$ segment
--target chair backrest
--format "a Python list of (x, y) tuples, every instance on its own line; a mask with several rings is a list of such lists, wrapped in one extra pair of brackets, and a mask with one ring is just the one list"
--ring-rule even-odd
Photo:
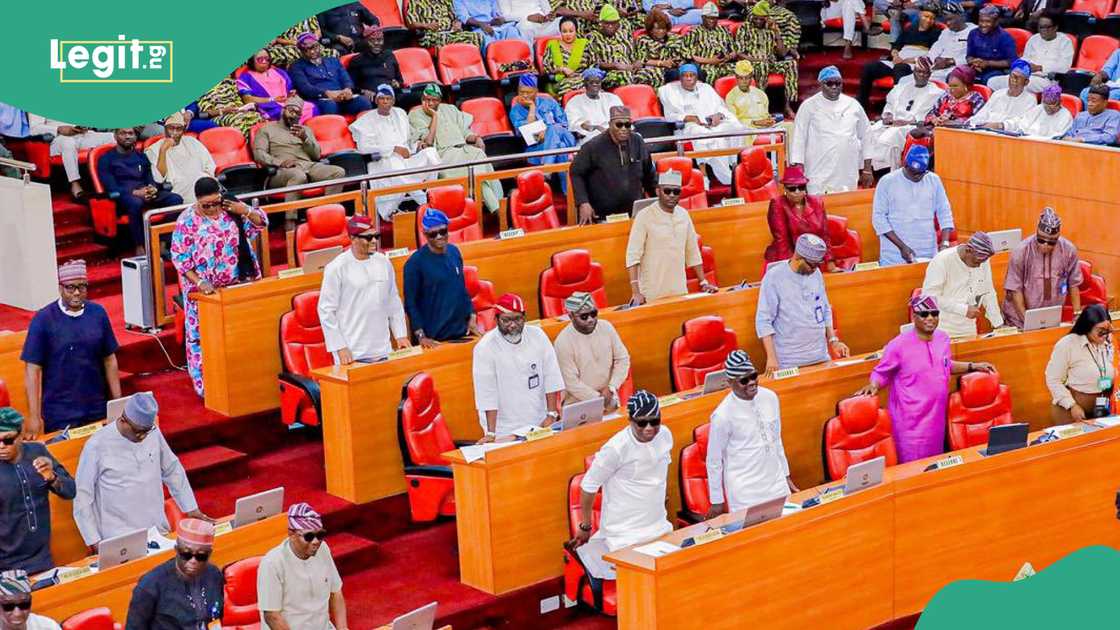
[(559, 36), (546, 36), (544, 37), (536, 37), (534, 44), (534, 50), (536, 63), (538, 68), (543, 68), (545, 55), (549, 54), (548, 49), (549, 42), (560, 39)]
[(830, 255), (834, 261), (839, 261), (853, 258), (858, 262), (862, 255), (862, 245), (858, 232), (847, 227), (848, 221), (846, 217), (830, 214), (826, 216)]
[[(570, 536), (575, 537), (579, 523), (583, 522), (583, 514), (581, 506), (581, 492), (580, 484), (584, 476), (583, 472), (572, 477), (569, 482), (568, 495), (569, 526)], [(590, 521), (592, 534), (598, 530), (602, 511), (602, 491), (600, 490), (596, 495), (593, 505)]]
[(540, 310), (543, 317), (555, 317), (564, 313), (564, 300), (577, 291), (585, 291), (591, 293), (597, 306), (605, 309), (608, 305), (603, 269), (601, 263), (593, 262), (589, 251), (585, 249), (572, 249), (552, 254), (550, 267), (541, 272), (539, 283)]
[(663, 117), (661, 106), (656, 93), (651, 86), (642, 84), (633, 84), (616, 87), (612, 92), (620, 98), (625, 106), (631, 110), (632, 120), (638, 120)]
[(516, 180), (517, 187), (512, 191), (509, 202), (511, 221), (514, 228), (520, 228), (528, 232), (532, 232), (558, 228), (560, 224), (554, 203), (552, 191), (543, 173), (537, 170), (531, 170), (519, 174)]
[(259, 622), (260, 614), (258, 607), (257, 578), (259, 566), (263, 556), (255, 556), (234, 562), (226, 566), (223, 571), (225, 580), (224, 591), (224, 607), (222, 621), (224, 627), (254, 624)]
[(404, 386), (398, 416), (398, 430), (402, 459), (406, 465), (447, 465), (448, 463), (440, 454), (453, 450), (455, 446), (445, 420), (442, 414), (438, 391), (431, 376), (423, 371), (412, 377)]
[(10, 393), (5, 382), (0, 378), (0, 407), (6, 407), (11, 406)]
[(428, 203), (416, 211), (416, 228), (419, 246), (427, 244), (421, 228), (421, 220), (428, 207), (437, 207), (449, 217), (449, 242), (458, 243), (481, 239), (483, 235), (479, 219), (478, 207), (474, 199), (465, 196), (464, 188), (458, 184), (431, 188), (428, 192)]
[(659, 174), (672, 169), (681, 175), (683, 184), (679, 203), (682, 207), (689, 210), (707, 208), (708, 200), (704, 185), (704, 174), (698, 169), (694, 168), (692, 158), (688, 157), (668, 157), (657, 160), (656, 169)]
[(699, 317), (686, 321), (682, 326), (682, 335), (671, 342), (670, 355), (670, 372), (673, 391), (681, 391), (691, 389), (703, 383), (705, 377), (708, 373), (722, 369), (725, 360), (728, 354), (738, 347), (736, 333), (725, 326), (723, 318), (713, 315)]
[(100, 607), (81, 612), (74, 615), (65, 620), (61, 625), (63, 630), (114, 630), (117, 626), (112, 616), (111, 610), (107, 607)]
[(399, 8), (396, 0), (361, 0), (361, 3), (371, 12), (378, 17), (382, 28), (397, 27), (404, 27), (405, 25)]
[(463, 112), (472, 115), (472, 121), (470, 127), (472, 132), (484, 137), (500, 134), (512, 134), (513, 132), (504, 104), (500, 99), (493, 97), (476, 97), (464, 101), (460, 107)]
[(570, 90), (564, 93), (562, 97), (561, 105), (565, 107), (571, 99), (578, 95), (583, 94), (587, 91), (583, 89), (577, 89), (575, 90)]
[(536, 69), (534, 65), (533, 56), (528, 44), (524, 41), (519, 39), (507, 39), (492, 42), (486, 48), (486, 63), (490, 77), (496, 80), (500, 80), (514, 73), (522, 73), (526, 71), (518, 71), (510, 72), (500, 70), (503, 64), (519, 61), (527, 62), (529, 72), (535, 73)]
[(1106, 282), (1104, 277), (1093, 273), (1093, 268), (1091, 263), (1080, 259), (1079, 264), (1082, 276), (1082, 282), (1078, 287), (1080, 295), (1082, 308), (1092, 304), (1108, 304), (1108, 298)]
[(760, 147), (753, 147), (740, 152), (739, 163), (736, 167), (734, 173), (735, 196), (742, 198), (747, 201), (762, 201), (776, 198), (780, 193), (774, 175), (773, 166), (769, 159), (765, 150)]
[(152, 146), (164, 138), (164, 135), (156, 135), (144, 140), (140, 144), (140, 150), (145, 151)]
[(104, 194), (105, 190), (100, 178), (99, 171), (99, 161), (102, 156), (116, 147), (115, 143), (110, 143), (93, 148), (88, 155), (88, 168), (94, 188), (95, 192)]
[(283, 369), (287, 372), (303, 376), (310, 376), (311, 370), (331, 365), (333, 361), (331, 354), (327, 351), (317, 309), (319, 295), (319, 291), (309, 291), (293, 296), (292, 301), (293, 310), (282, 315), (280, 322), (280, 341)]
[(705, 515), (711, 507), (706, 461), (710, 424), (706, 423), (695, 428), (693, 432), (694, 442), (681, 449), (679, 470), (680, 478), (680, 485), (683, 507), (688, 511), (700, 515)]
[(1120, 45), (1120, 40), (1104, 35), (1092, 35), (1085, 38), (1082, 42), (1074, 68), (1094, 72), (1100, 71), (1109, 57)]
[(727, 95), (737, 84), (737, 78), (733, 75), (730, 75), (718, 78), (712, 86), (721, 98), (726, 99)]
[[(1061, 96), (1061, 103), (1070, 113), (1074, 118), (1082, 111), (1083, 103), (1076, 95), (1063, 93)], [(1120, 110), (1120, 104), (1115, 108)], [(1110, 100), (1110, 107), (1112, 103)]]
[(231, 166), (250, 165), (255, 164), (243, 133), (238, 129), (227, 127), (215, 127), (201, 132), (198, 137), (199, 141), (205, 146), (215, 162), (217, 175)]
[[(698, 237), (697, 239), (701, 254), (702, 264), (705, 279), (712, 284), (718, 286), (717, 267), (713, 248), (702, 243), (702, 238)], [(686, 269), (686, 282), (687, 288), (690, 293), (694, 293), (699, 291), (700, 278), (695, 275), (694, 269), (690, 267)]]
[(980, 94), (984, 98), (985, 102), (990, 100), (992, 93), (992, 89), (981, 83), (974, 84), (972, 90)]
[(392, 50), (401, 72), (402, 78), (405, 86), (409, 86), (427, 83), (439, 83), (439, 79), (430, 53), (424, 48), (411, 47)]
[(437, 68), (442, 82), (447, 85), (454, 85), (465, 79), (478, 78), (487, 78), (487, 72), (478, 47), (470, 44), (462, 43), (452, 43), (438, 49)]
[(1098, 19), (1103, 18), (1112, 10), (1113, 4), (1113, 0), (1074, 0), (1069, 12), (1089, 14)]
[(308, 209), (306, 222), (297, 226), (295, 237), (295, 244), (298, 264), (303, 265), (305, 255), (309, 252), (336, 246), (349, 247), (351, 240), (347, 230), (347, 219), (345, 209), (341, 204), (325, 204)]
[(315, 116), (306, 120), (305, 125), (312, 130), (319, 145), (323, 156), (328, 156), (339, 151), (356, 150), (356, 146), (348, 126), (347, 119), (339, 114)]
[(948, 437), (950, 450), (958, 450), (987, 443), (989, 429), (994, 426), (1012, 423), (1012, 402), (1008, 386), (1001, 383), (998, 373), (975, 372), (962, 375), (959, 382), (959, 389), (950, 395), (948, 405)]
[(479, 327), (484, 331), (492, 330), (496, 325), (496, 298), (492, 282), (479, 278), (477, 266), (464, 265), (463, 269), (464, 283), (472, 302), (472, 307), (475, 312)]
[(887, 467), (897, 464), (897, 454), (892, 434), (891, 421), (887, 411), (880, 408), (878, 396), (857, 396), (841, 400), (837, 405), (837, 415), (824, 424), (823, 448), (825, 474), (828, 479), (840, 479), (844, 477), (848, 468), (852, 465), (881, 456), (885, 456)]
[(1013, 38), (1016, 44), (1017, 55), (1021, 56), (1025, 48), (1027, 42), (1031, 36), (1031, 32), (1024, 29), (1016, 28), (1005, 28), (1004, 30)]

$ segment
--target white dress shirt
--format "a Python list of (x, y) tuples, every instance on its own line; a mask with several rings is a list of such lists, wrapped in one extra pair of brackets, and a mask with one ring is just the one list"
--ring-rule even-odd
[(350, 249), (335, 257), (325, 268), (318, 306), (318, 310), (327, 350), (335, 354), (343, 348), (348, 348), (355, 360), (372, 360), (385, 357), (391, 352), (390, 331), (395, 339), (406, 338), (408, 334), (403, 306), (396, 284), (396, 276), (392, 263), (382, 252), (371, 252), (366, 260), (358, 260)]
[(184, 135), (179, 144), (169, 149), (165, 161), (167, 173), (161, 173), (158, 167), (159, 155), (164, 143), (170, 142), (167, 138), (161, 139), (146, 149), (145, 153), (151, 163), (153, 179), (158, 183), (169, 182), (173, 192), (180, 195), (187, 204), (195, 201), (194, 185), (201, 177), (215, 177), (216, 164), (207, 148), (196, 138)]
[(963, 244), (939, 251), (928, 264), (921, 293), (936, 297), (940, 311), (939, 328), (952, 337), (967, 337), (976, 335), (976, 320), (965, 317), (969, 306), (977, 306), (977, 298), (993, 328), (1001, 327), (1004, 322), (992, 279), (990, 259), (975, 268), (967, 266), (958, 253)]
[(490, 331), (474, 346), (472, 367), (475, 401), (483, 431), (487, 431), (486, 411), (497, 411), (495, 430), (496, 435), (509, 435), (516, 429), (531, 425), (539, 425), (547, 415), (547, 395), (565, 390), (564, 381), (554, 349), (548, 337), (538, 326), (526, 325), (520, 341), (515, 344), (506, 340), (497, 328)]
[(755, 399), (748, 401), (730, 392), (712, 413), (706, 462), (710, 499), (713, 504), (728, 502), (728, 511), (733, 512), (779, 497), (786, 497), (790, 494), (788, 482), (789, 467), (781, 437), (780, 406), (778, 396), (771, 390), (759, 387)]

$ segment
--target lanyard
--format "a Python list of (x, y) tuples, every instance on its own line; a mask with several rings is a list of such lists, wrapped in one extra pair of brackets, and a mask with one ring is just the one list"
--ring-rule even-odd
[(1107, 351), (1102, 351), (1101, 363), (1097, 361), (1097, 353), (1093, 350), (1091, 341), (1087, 347), (1091, 359), (1098, 370), (1101, 377), (1103, 378), (1107, 376), (1107, 368), (1109, 364), (1107, 356)]

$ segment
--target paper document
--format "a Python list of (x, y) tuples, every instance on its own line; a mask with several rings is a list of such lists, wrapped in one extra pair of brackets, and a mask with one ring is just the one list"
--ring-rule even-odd
[[(164, 536), (153, 526), (148, 529), (149, 554), (159, 551), (163, 551), (174, 547), (176, 542)], [(158, 546), (158, 550), (154, 550), (150, 547), (153, 543)]]
[(546, 131), (546, 126), (544, 122), (540, 120), (537, 120), (526, 124), (518, 128), (518, 131), (522, 136), (527, 146), (537, 144), (536, 134)]
[(1093, 420), (1094, 423), (1103, 427), (1109, 428), (1114, 427), (1120, 425), (1120, 416), (1108, 416), (1110, 417), (1098, 418)]
[(575, 550), (590, 576), (601, 579), (616, 580), (616, 567), (602, 556), (610, 551), (605, 539), (592, 539)]
[(460, 451), (468, 464), (479, 460), (484, 459), (486, 453), (490, 451), (511, 446), (517, 442), (495, 442), (477, 445), (471, 445), (460, 447)]
[(781, 516), (787, 516), (787, 515), (801, 511), (803, 509), (801, 505), (796, 504), (788, 502), (784, 504)]
[(677, 546), (664, 541), (657, 541), (649, 544), (633, 548), (633, 551), (654, 557), (660, 557), (679, 550)]

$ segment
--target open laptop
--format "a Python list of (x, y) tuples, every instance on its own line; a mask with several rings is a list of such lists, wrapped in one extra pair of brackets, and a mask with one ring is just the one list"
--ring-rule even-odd
[(992, 242), (995, 252), (1009, 251), (1018, 245), (1022, 239), (1022, 231), (1018, 228), (987, 232)]
[(645, 198), (637, 200), (633, 203), (631, 215), (632, 217), (636, 217), (639, 212), (647, 207), (653, 206), (659, 202), (656, 196), (651, 198)]
[(744, 518), (740, 521), (736, 521), (729, 524), (723, 528), (726, 534), (737, 530), (767, 521), (775, 519), (781, 516), (787, 498), (783, 496), (752, 505), (747, 508)]
[(236, 528), (263, 520), (281, 512), (283, 507), (284, 493), (284, 486), (239, 498), (236, 502), (232, 527)]
[(390, 630), (432, 630), (435, 623), (438, 602), (432, 602), (404, 615), (397, 617), (390, 626)]
[(103, 540), (98, 545), (98, 570), (100, 571), (123, 564), (130, 561), (145, 557), (148, 552), (148, 532), (145, 528), (119, 536)]
[(1062, 306), (1057, 306), (1029, 309), (1025, 311), (1023, 330), (1030, 331), (1056, 327), (1061, 324)]
[(999, 454), (1027, 446), (1029, 427), (1028, 423), (1015, 423), (1011, 424), (992, 426), (989, 431), (987, 448), (980, 450), (981, 454), (987, 456)]
[(302, 267), (305, 274), (315, 273), (320, 271), (338, 255), (343, 252), (343, 246), (334, 246), (326, 248), (312, 251), (305, 254)]
[(563, 431), (587, 424), (599, 422), (603, 419), (604, 405), (604, 400), (601, 396), (584, 401), (565, 405), (562, 409), (559, 429)]
[(845, 483), (845, 496), (879, 484), (882, 482), (885, 466), (885, 456), (881, 456), (856, 464), (848, 468)]
[(110, 400), (106, 403), (106, 419), (109, 423), (114, 422), (124, 415), (124, 411), (128, 401), (132, 396), (132, 395)]
[(702, 394), (708, 394), (723, 390), (729, 387), (725, 370), (717, 370), (706, 374), (703, 385)]

